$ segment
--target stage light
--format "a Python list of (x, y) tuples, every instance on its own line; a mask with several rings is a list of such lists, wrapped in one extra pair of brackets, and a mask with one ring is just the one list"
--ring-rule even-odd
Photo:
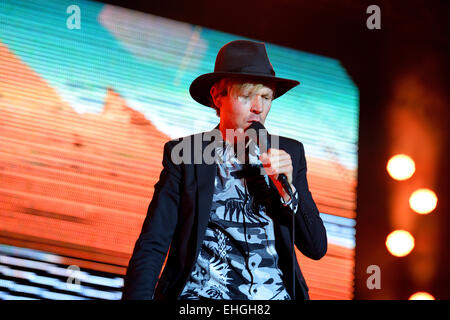
[(403, 154), (399, 154), (394, 156), (388, 161), (386, 169), (391, 177), (396, 180), (405, 180), (410, 178), (414, 174), (415, 170), (415, 164), (413, 160), (408, 156)]
[(388, 235), (386, 239), (386, 246), (389, 252), (393, 255), (398, 257), (402, 257), (407, 255), (413, 250), (414, 246), (414, 238), (408, 231), (402, 230), (395, 230)]
[(409, 300), (435, 300), (435, 298), (430, 294), (426, 292), (417, 292), (415, 293), (409, 297)]
[(420, 214), (427, 214), (433, 211), (437, 204), (437, 197), (435, 193), (431, 190), (427, 189), (419, 189), (412, 193), (409, 199), (409, 202), (411, 209)]

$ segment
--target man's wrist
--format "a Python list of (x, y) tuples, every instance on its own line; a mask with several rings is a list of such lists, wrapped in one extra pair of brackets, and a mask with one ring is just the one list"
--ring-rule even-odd
[(296, 209), (296, 208), (298, 204), (298, 194), (296, 189), (292, 184), (291, 187), (293, 197), (290, 197), (290, 196), (284, 189), (280, 198), (281, 198), (281, 202), (284, 206), (288, 206), (292, 208), (290, 209)]
[[(290, 202), (292, 199), (291, 200), (291, 196), (281, 185), (281, 193), (280, 191), (281, 198), (284, 203)], [(292, 196), (296, 191), (296, 188), (291, 184), (289, 184), (291, 191)]]

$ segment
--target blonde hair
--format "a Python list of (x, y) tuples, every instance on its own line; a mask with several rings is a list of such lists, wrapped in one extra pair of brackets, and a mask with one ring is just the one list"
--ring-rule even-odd
[[(215, 98), (227, 96), (229, 94), (235, 96), (235, 92), (240, 92), (249, 88), (251, 88), (254, 90), (258, 90), (266, 86), (272, 89), (273, 93), (272, 100), (275, 95), (275, 86), (273, 83), (253, 82), (250, 80), (239, 79), (233, 78), (224, 78), (214, 83), (210, 90), (211, 93), (213, 88), (217, 89), (216, 90)], [(220, 108), (215, 105), (213, 97), (211, 95), (210, 102), (210, 106), (216, 110), (216, 115), (220, 118)]]

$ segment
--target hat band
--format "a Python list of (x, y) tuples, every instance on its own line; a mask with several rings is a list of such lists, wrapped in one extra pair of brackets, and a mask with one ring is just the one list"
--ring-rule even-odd
[(275, 73), (273, 69), (269, 69), (261, 70), (261, 66), (243, 66), (245, 67), (240, 67), (232, 69), (228, 68), (228, 69), (223, 71), (219, 70), (215, 70), (214, 72), (224, 72), (243, 73), (250, 73), (255, 74), (266, 75), (275, 76)]

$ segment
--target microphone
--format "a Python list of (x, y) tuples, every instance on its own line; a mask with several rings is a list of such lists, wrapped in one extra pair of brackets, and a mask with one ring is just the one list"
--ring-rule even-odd
[[(259, 122), (254, 122), (246, 129), (247, 133), (249, 129), (253, 129), (256, 133), (256, 140), (255, 142), (261, 150), (265, 151), (269, 150), (271, 147), (271, 142), (269, 136), (269, 134), (263, 125)], [(287, 179), (286, 175), (282, 173), (283, 174), (278, 174), (277, 180), (282, 184), (283, 188), (288, 194), (291, 198), (293, 197), (292, 190)], [(247, 143), (246, 154), (248, 154), (248, 145)], [(250, 140), (251, 138), (252, 132), (250, 132)], [(261, 139), (261, 137), (265, 137), (265, 139)], [(264, 149), (265, 146), (265, 150)]]

